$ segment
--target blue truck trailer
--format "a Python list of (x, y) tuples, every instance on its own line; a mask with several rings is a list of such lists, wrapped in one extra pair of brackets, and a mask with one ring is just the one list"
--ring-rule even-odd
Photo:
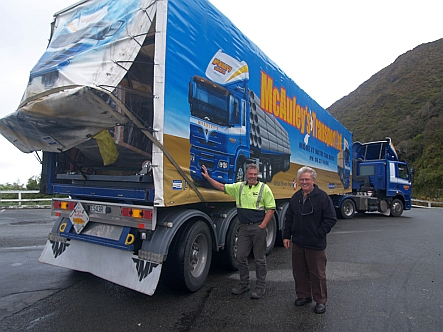
[(16, 111), (0, 119), (0, 133), (24, 153), (37, 153), (42, 159), (41, 192), (54, 195), (51, 214), (57, 217), (39, 260), (48, 264), (91, 273), (104, 279), (149, 295), (153, 295), (161, 276), (174, 288), (197, 291), (205, 282), (213, 257), (227, 269), (236, 269), (236, 236), (239, 225), (235, 203), (231, 197), (210, 187), (201, 179), (200, 166), (204, 163), (213, 177), (224, 183), (242, 180), (246, 164), (255, 163), (260, 168), (260, 180), (269, 184), (275, 196), (277, 208), (267, 230), (267, 250), (268, 254), (280, 238), (289, 199), (299, 188), (296, 179), (298, 169), (306, 164), (318, 172), (317, 184), (330, 195), (340, 216), (350, 219), (356, 212), (377, 211), (397, 217), (411, 206), (411, 181), (407, 164), (399, 162), (391, 141), (352, 144), (352, 133), (319, 105), (207, 0), (118, 0), (83, 0), (55, 14), (48, 48), (31, 72), (28, 84)]

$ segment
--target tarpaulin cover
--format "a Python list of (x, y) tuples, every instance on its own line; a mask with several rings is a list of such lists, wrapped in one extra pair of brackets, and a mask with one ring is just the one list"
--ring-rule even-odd
[(86, 2), (56, 16), (52, 36), (46, 51), (31, 71), (28, 85), (17, 111), (0, 120), (0, 132), (19, 149), (25, 153), (39, 150), (55, 152), (64, 151), (88, 140), (103, 129), (126, 123), (128, 119), (115, 111), (109, 98), (105, 93), (112, 93), (116, 86), (123, 78), (138, 53), (151, 24), (154, 10), (153, 0), (100, 0)]

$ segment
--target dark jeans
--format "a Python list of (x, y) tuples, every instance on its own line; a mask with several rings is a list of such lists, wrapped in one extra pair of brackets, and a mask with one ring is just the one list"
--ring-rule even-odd
[(313, 297), (314, 301), (318, 303), (327, 303), (326, 271), (326, 266), (327, 260), (325, 250), (316, 250), (303, 248), (292, 243), (292, 266), (295, 283), (296, 294), (298, 298), (309, 298)]
[(266, 229), (261, 229), (258, 222), (250, 225), (246, 224), (240, 224), (237, 245), (237, 264), (240, 276), (240, 280), (242, 284), (249, 284), (249, 274), (248, 257), (252, 248), (254, 256), (256, 268), (256, 280), (257, 278), (256, 287), (259, 288), (265, 288), (266, 284), (267, 267), (266, 262)]

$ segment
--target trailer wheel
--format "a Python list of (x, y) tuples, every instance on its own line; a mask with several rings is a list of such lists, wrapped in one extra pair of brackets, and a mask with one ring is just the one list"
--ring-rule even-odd
[(340, 211), (341, 218), (345, 219), (349, 219), (353, 217), (356, 211), (354, 203), (351, 199), (345, 199), (342, 203), (340, 207)]
[(274, 215), (272, 217), (266, 228), (267, 233), (266, 240), (266, 255), (269, 255), (274, 247), (276, 241), (277, 233), (277, 223)]
[(270, 161), (268, 164), (266, 178), (267, 178), (267, 182), (271, 182), (273, 175), (272, 167), (272, 163)]
[[(237, 254), (237, 245), (240, 222), (237, 217), (232, 220), (226, 236), (225, 249), (220, 252), (220, 257), (222, 266), (228, 270), (234, 271), (238, 269), (236, 260)], [(276, 241), (277, 233), (277, 223), (274, 215), (267, 226), (266, 247), (266, 255), (269, 255), (274, 247)]]
[(240, 222), (236, 216), (230, 223), (228, 231), (226, 235), (225, 247), (220, 253), (220, 262), (223, 268), (227, 269), (225, 270), (235, 271), (238, 269), (236, 261), (237, 251), (237, 245), (238, 235), (240, 224)]
[(398, 217), (402, 215), (404, 207), (402, 201), (399, 199), (394, 199), (391, 204), (390, 209), (390, 216), (394, 217)]
[(243, 162), (238, 162), (235, 174), (235, 182), (239, 182), (244, 181), (245, 177), (245, 171), (244, 167)]
[(268, 161), (267, 160), (264, 164), (263, 171), (263, 182), (270, 182), (272, 177), (272, 172), (271, 163)]
[(264, 162), (263, 164), (262, 177), (262, 181), (266, 183), (267, 181), (268, 183), (267, 170), (268, 166), (268, 162)]
[(344, 178), (343, 171), (341, 168), (338, 172), (339, 178), (341, 183), (344, 183)]
[(285, 157), (284, 164), (284, 172), (288, 171), (290, 168), (290, 157), (289, 155), (286, 159)]
[(212, 240), (209, 228), (203, 221), (198, 221), (194, 223), (188, 223), (181, 228), (171, 244), (169, 256), (165, 264), (166, 273), (165, 278), (168, 283), (172, 288), (194, 292), (202, 287), (208, 274), (210, 268), (212, 257)]

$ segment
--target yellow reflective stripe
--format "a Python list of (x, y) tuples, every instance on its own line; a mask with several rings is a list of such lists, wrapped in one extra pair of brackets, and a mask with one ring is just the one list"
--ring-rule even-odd
[[(260, 207), (260, 205), (259, 205), (263, 195), (264, 187), (264, 183), (260, 182), (259, 181), (260, 187), (259, 194), (257, 197), (257, 199), (255, 209), (258, 210), (265, 210), (265, 207)], [(243, 187), (244, 187), (246, 183), (244, 182), (242, 182), (239, 189), (239, 198), (237, 206), (237, 208), (242, 208), (242, 204), (241, 200)]]

